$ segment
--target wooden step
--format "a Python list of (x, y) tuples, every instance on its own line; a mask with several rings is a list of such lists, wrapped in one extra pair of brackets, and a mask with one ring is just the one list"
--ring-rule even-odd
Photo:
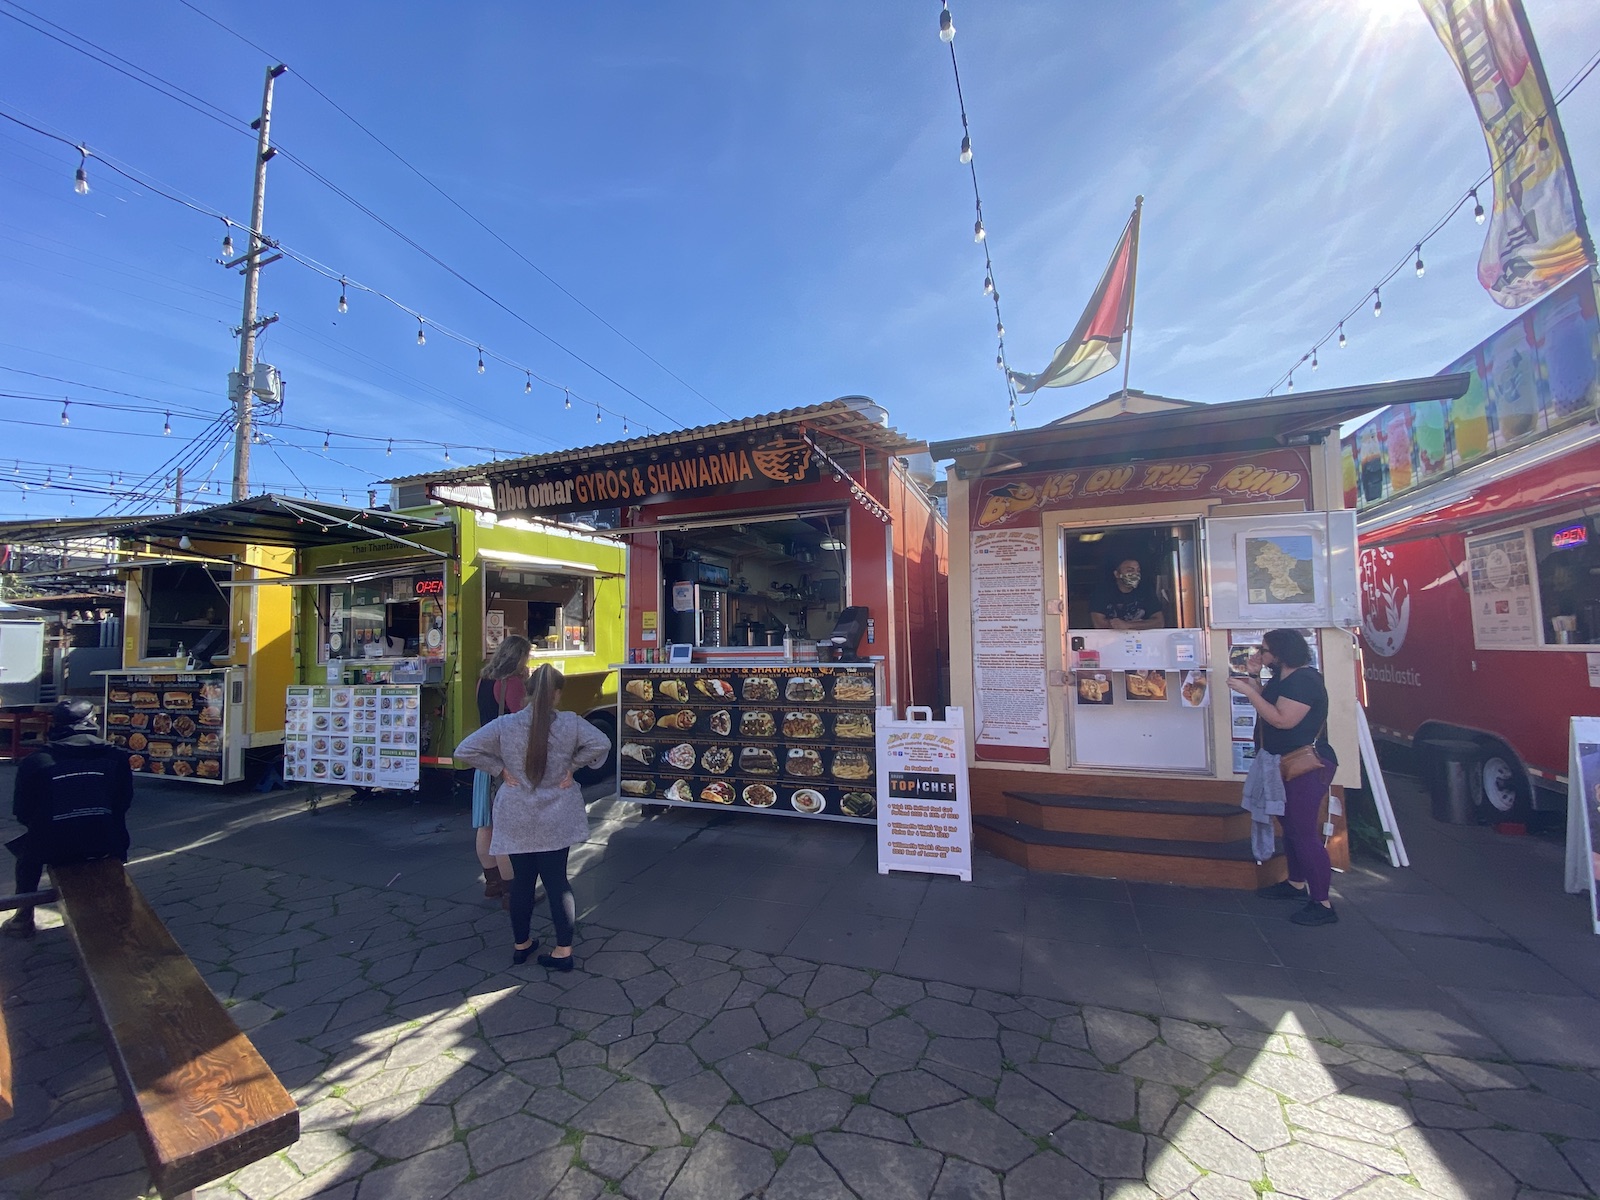
[(1216, 843), (1227, 843), (1249, 838), (1251, 816), (1241, 805), (1212, 802), (1014, 791), (1004, 791), (1006, 818), (1049, 831), (1127, 838)]
[(976, 845), (1029, 869), (1120, 879), (1199, 886), (1251, 889), (1286, 878), (1286, 865), (1281, 855), (1258, 866), (1254, 859), (1249, 838), (1220, 841), (1119, 836), (1045, 829), (1015, 820), (987, 815), (973, 816)]

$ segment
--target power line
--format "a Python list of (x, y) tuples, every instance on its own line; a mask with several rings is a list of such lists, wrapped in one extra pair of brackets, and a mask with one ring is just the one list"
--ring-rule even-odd
[[(523, 253), (519, 248), (486, 223), (325, 92), (303, 73), (295, 71), (296, 79), (346, 119), (365, 135), (527, 266), (630, 346), (724, 417), (732, 419), (732, 415), (664, 364)], [(272, 61), (283, 62), (284, 58), (270, 55), (264, 48), (201, 9), (189, 0), (177, 0), (182, 5)]]

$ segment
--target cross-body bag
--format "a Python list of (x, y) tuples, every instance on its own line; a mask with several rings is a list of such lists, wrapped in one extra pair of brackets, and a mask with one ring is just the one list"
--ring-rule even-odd
[(1317, 750), (1317, 744), (1325, 735), (1327, 726), (1325, 721), (1312, 743), (1292, 750), (1279, 758), (1279, 769), (1282, 780), (1286, 783), (1327, 765), (1323, 760)]

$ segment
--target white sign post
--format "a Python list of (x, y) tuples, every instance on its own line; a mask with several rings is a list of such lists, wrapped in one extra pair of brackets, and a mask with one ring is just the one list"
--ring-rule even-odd
[(1600, 717), (1571, 717), (1570, 722), (1568, 816), (1565, 889), (1571, 893), (1588, 890), (1591, 896), (1591, 914), (1594, 931), (1600, 935), (1600, 901), (1596, 881), (1600, 876)]
[(956, 874), (964, 881), (971, 882), (971, 815), (964, 714), (961, 708), (947, 708), (945, 721), (933, 721), (931, 708), (910, 707), (905, 721), (897, 720), (892, 706), (877, 709), (876, 732), (879, 809), (877, 828), (879, 874), (895, 870)]

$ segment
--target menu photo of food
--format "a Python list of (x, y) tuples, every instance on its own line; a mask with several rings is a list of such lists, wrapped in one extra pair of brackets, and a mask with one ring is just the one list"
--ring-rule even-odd
[(1080, 705), (1110, 705), (1114, 703), (1114, 696), (1112, 679), (1109, 673), (1096, 671), (1079, 671), (1074, 676), (1076, 703)]
[(298, 686), (287, 689), (283, 775), (286, 780), (374, 788), (411, 790), (419, 783), (420, 688), (414, 685), (362, 685), (337, 687)]
[(1130, 701), (1151, 702), (1165, 702), (1168, 698), (1167, 672), (1159, 669), (1149, 670), (1128, 670), (1124, 674), (1125, 698)]
[(1203, 708), (1209, 706), (1209, 683), (1208, 672), (1203, 669), (1194, 669), (1184, 672), (1179, 691), (1182, 706), (1186, 708)]
[[(107, 678), (105, 710), (106, 731), (116, 730), (117, 744), (130, 751), (130, 762), (135, 772), (222, 783), (223, 727), (225, 723), (225, 673), (220, 670), (212, 672), (129, 674)], [(210, 736), (199, 737), (203, 725)]]

